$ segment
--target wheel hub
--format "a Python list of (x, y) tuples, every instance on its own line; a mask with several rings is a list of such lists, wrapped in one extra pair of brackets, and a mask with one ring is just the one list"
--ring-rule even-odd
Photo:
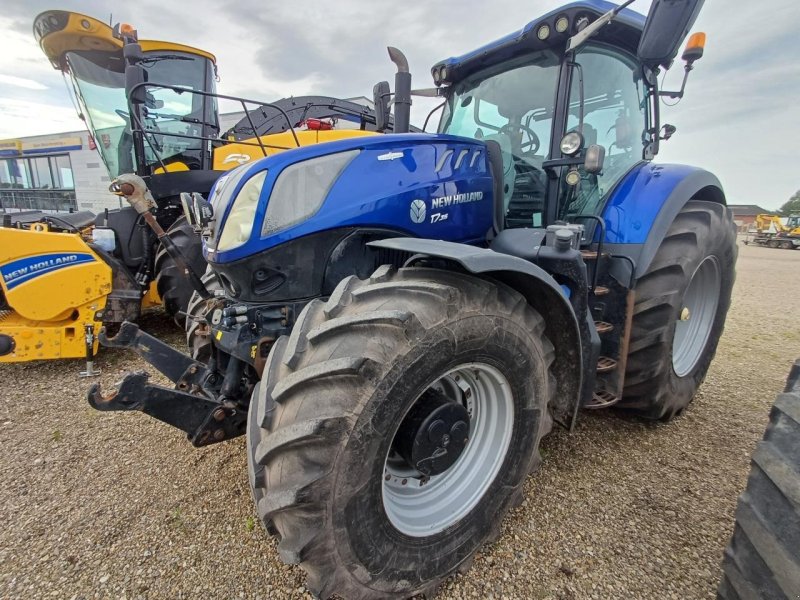
[(428, 389), (419, 399), (403, 421), (395, 439), (395, 450), (407, 463), (425, 476), (439, 475), (448, 469), (457, 461), (467, 444), (469, 432), (469, 414), (465, 406), (449, 399), (438, 390)]

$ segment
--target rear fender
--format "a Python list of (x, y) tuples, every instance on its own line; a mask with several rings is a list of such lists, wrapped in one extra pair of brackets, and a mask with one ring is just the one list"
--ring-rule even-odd
[(620, 254), (630, 257), (636, 265), (636, 277), (643, 275), (649, 267), (669, 228), (677, 215), (689, 200), (702, 200), (727, 204), (719, 179), (711, 173), (700, 168), (673, 164), (659, 165), (647, 163), (633, 169), (620, 183), (608, 199), (602, 214), (607, 226), (605, 248), (613, 254)]
[(545, 334), (555, 347), (555, 360), (552, 368), (557, 381), (556, 393), (551, 405), (554, 419), (560, 424), (571, 429), (574, 423), (578, 408), (582, 378), (582, 353), (581, 340), (577, 318), (569, 302), (558, 283), (543, 269), (523, 259), (468, 245), (436, 240), (412, 238), (392, 238), (367, 243), (372, 247), (401, 251), (447, 260), (457, 264), (467, 271), (481, 277), (489, 277), (502, 282), (520, 292), (534, 309), (542, 315), (546, 324)]

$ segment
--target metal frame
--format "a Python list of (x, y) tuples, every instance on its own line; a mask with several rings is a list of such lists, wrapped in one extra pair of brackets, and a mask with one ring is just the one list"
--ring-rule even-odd
[[(231, 100), (239, 102), (254, 133), (257, 142), (238, 141), (236, 143), (260, 148), (265, 158), (267, 154), (267, 148), (286, 150), (292, 147), (264, 144), (256, 133), (256, 128), (246, 104), (254, 104), (261, 108), (265, 107), (272, 108), (281, 113), (285, 120), (295, 142), (295, 147), (301, 146), (294, 127), (287, 113), (276, 104), (200, 90), (187, 89), (183, 87), (159, 83), (145, 82), (138, 84), (131, 89), (131, 98), (141, 88), (150, 88), (169, 89), (178, 94), (187, 93), (204, 97)], [(151, 140), (148, 136), (164, 136), (199, 140), (211, 142), (226, 142), (222, 139), (203, 135), (199, 136), (157, 131), (151, 131), (143, 127), (138, 107), (141, 105), (133, 105), (129, 97), (128, 102), (131, 119), (131, 132), (134, 138), (134, 146), (141, 145), (141, 166), (145, 166), (143, 141), (146, 141), (148, 145), (162, 167), (166, 172), (166, 165)], [(140, 175), (149, 175), (150, 173), (140, 173)], [(207, 125), (203, 121), (201, 125)]]

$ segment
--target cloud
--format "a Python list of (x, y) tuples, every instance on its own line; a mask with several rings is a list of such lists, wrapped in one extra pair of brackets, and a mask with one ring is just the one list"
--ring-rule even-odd
[(35, 90), (44, 90), (48, 87), (36, 81), (29, 79), (0, 73), (0, 84), (2, 84)]
[(74, 109), (69, 106), (60, 106), (48, 103), (10, 98), (0, 98), (0, 139), (78, 130), (86, 130), (83, 122), (79, 120)]

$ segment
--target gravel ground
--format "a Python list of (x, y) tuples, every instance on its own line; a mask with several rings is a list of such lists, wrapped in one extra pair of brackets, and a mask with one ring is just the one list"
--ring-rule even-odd
[[(527, 483), (527, 500), (505, 519), (500, 540), (480, 553), (468, 575), (451, 578), (441, 589), (441, 598), (607, 599), (612, 598), (713, 598), (720, 575), (721, 554), (731, 532), (736, 496), (744, 488), (750, 455), (767, 422), (768, 410), (794, 359), (800, 356), (799, 252), (741, 246), (733, 305), (718, 355), (697, 398), (683, 417), (667, 425), (649, 425), (608, 414), (583, 414), (575, 434), (557, 430), (543, 442), (544, 465)], [(201, 450), (192, 449), (181, 433), (140, 414), (94, 412), (83, 399), (87, 381), (77, 378), (78, 362), (53, 362), (0, 367), (2, 402), (0, 406), (0, 598), (306, 598), (302, 569), (280, 564), (275, 547), (256, 520), (247, 482), (244, 439)], [(99, 359), (102, 383), (109, 388), (126, 370), (144, 368), (144, 364), (122, 352), (105, 349)], [(178, 345), (183, 341), (161, 314), (144, 320), (144, 327)]]

